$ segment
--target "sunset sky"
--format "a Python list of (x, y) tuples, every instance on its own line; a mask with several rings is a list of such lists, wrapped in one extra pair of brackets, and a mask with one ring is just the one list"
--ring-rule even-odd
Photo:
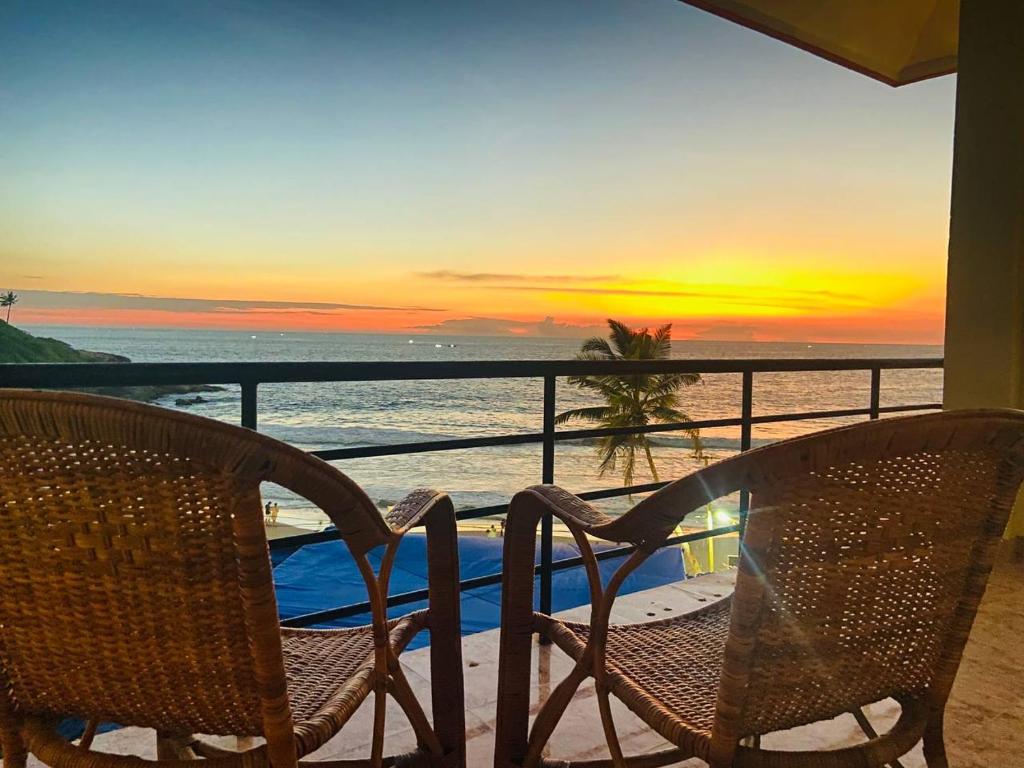
[(836, 341), (941, 342), (955, 82), (950, 76), (896, 90), (672, 0), (233, 2), (8, 2), (0, 7), (0, 285), (21, 293), (15, 323), (564, 335), (584, 335), (610, 316), (638, 324), (673, 321), (677, 338)]

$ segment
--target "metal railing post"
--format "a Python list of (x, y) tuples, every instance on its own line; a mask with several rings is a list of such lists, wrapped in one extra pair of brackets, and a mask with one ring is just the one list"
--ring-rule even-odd
[[(740, 442), (740, 452), (750, 450), (752, 442), (752, 409), (753, 387), (753, 370), (745, 370), (742, 375), (741, 433)], [(750, 499), (749, 491), (745, 488), (740, 490), (740, 502), (739, 506), (741, 535), (746, 522)]]
[(257, 401), (258, 383), (254, 381), (246, 381), (241, 383), (241, 426), (255, 431), (257, 428)]
[(872, 420), (877, 420), (880, 416), (880, 401), (881, 369), (878, 367), (873, 367), (871, 371), (870, 399), (869, 410), (870, 410), (869, 417)]
[[(554, 484), (555, 424), (556, 377), (552, 376), (544, 376), (543, 410), (542, 475), (542, 482), (546, 484)], [(540, 612), (550, 615), (552, 607), (553, 518), (548, 512), (542, 519), (541, 528)]]

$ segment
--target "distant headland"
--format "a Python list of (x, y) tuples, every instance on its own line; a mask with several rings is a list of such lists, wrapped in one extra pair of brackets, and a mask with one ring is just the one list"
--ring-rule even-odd
[[(109, 353), (77, 349), (66, 343), (53, 338), (37, 337), (0, 320), (0, 364), (35, 363), (131, 363), (128, 357)], [(163, 386), (131, 386), (94, 388), (87, 391), (146, 402), (170, 395), (222, 391), (221, 387), (206, 385), (167, 385)]]

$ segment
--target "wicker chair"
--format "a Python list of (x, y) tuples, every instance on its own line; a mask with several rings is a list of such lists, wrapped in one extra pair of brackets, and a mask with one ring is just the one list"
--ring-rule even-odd
[[(24, 768), (28, 751), (54, 768), (174, 768), (202, 756), (208, 768), (293, 768), (297, 765), (362, 766), (463, 766), (465, 749), (456, 528), (449, 497), (432, 491), (415, 491), (383, 519), (363, 491), (335, 468), (283, 443), (244, 429), (159, 408), (81, 394), (0, 390), (0, 726), (5, 768)], [(297, 630), (280, 628), (259, 490), (260, 482), (273, 482), (304, 496), (329, 515), (362, 571), (372, 608), (372, 626), (351, 629)], [(396, 548), (405, 531), (425, 523), (428, 537), (429, 609), (388, 621), (384, 602)], [(336, 735), (370, 693), (374, 694), (374, 725), (369, 760), (297, 762)], [(157, 729), (159, 763), (90, 749), (97, 721)], [(431, 632), (433, 728), (416, 700), (398, 662), (398, 654), (420, 629)], [(406, 756), (382, 757), (386, 694), (397, 699), (415, 730), (419, 748)], [(245, 751), (220, 750), (191, 734), (260, 737)], [(80, 744), (59, 737), (56, 722), (71, 715), (90, 723)], [(366, 553), (385, 546), (380, 573), (375, 575)]]
[[(649, 768), (696, 757), (714, 766), (825, 768), (881, 766), (895, 761), (922, 739), (929, 767), (946, 766), (942, 730), (944, 708), (992, 565), (996, 547), (1024, 473), (1024, 412), (990, 410), (955, 412), (878, 421), (790, 440), (730, 458), (663, 488), (620, 517), (610, 518), (558, 487), (538, 486), (519, 493), (512, 502), (506, 530), (495, 766), (629, 766)], [(609, 626), (609, 611), (623, 579), (666, 539), (688, 512), (744, 488), (752, 493), (734, 595), (677, 618), (639, 624)], [(589, 570), (593, 604), (590, 624), (567, 623), (533, 611), (534, 545), (537, 522), (549, 512), (571, 529)], [(901, 717), (889, 732), (843, 750), (791, 752), (761, 749), (759, 735), (831, 718), (891, 696), (900, 703)], [(579, 684), (593, 676), (601, 719), (611, 759), (564, 762), (543, 758), (544, 747)], [(545, 635), (576, 662), (572, 672), (552, 691), (528, 732), (532, 634)], [(608, 697), (613, 695), (674, 746), (646, 756), (622, 757)], [(637, 549), (602, 588), (588, 537), (635, 544)]]

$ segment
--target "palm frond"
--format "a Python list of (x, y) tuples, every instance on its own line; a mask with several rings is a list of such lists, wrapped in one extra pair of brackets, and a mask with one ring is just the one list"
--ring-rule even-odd
[(651, 408), (650, 415), (653, 421), (665, 423), (685, 423), (691, 421), (690, 417), (685, 413), (675, 408), (663, 407)]
[(619, 377), (603, 376), (591, 376), (577, 376), (569, 377), (568, 381), (572, 385), (582, 389), (589, 389), (597, 392), (607, 399), (612, 399), (624, 395), (625, 389)]
[(599, 337), (595, 337), (585, 340), (581, 347), (581, 352), (577, 355), (577, 359), (615, 359), (616, 355), (611, 348), (607, 340)]
[(645, 388), (644, 402), (655, 402), (660, 398), (671, 395), (673, 397), (677, 396), (679, 390), (684, 387), (693, 385), (702, 381), (700, 374), (660, 374), (648, 377)]
[(651, 339), (652, 352), (655, 359), (668, 359), (671, 351), (671, 332), (672, 324), (668, 323), (658, 328), (652, 336)]
[(596, 406), (573, 409), (560, 413), (555, 416), (555, 424), (563, 424), (573, 420), (579, 420), (593, 422), (601, 422), (606, 420), (609, 415), (609, 409), (605, 406)]
[[(639, 427), (652, 423), (685, 423), (691, 420), (678, 406), (680, 389), (704, 382), (699, 373), (675, 374), (586, 375), (569, 377), (570, 384), (598, 395), (604, 400), (604, 405), (573, 409), (558, 415), (555, 422), (560, 424), (575, 420), (597, 423), (609, 428)], [(608, 319), (609, 339), (593, 338), (584, 342), (576, 358), (584, 360), (642, 360), (669, 359), (671, 352), (671, 324), (661, 325), (652, 334), (648, 328), (632, 329), (622, 322)], [(651, 441), (646, 433), (627, 432), (602, 438), (598, 445), (600, 474), (621, 469), (624, 485), (632, 485), (636, 471), (637, 451), (642, 450), (653, 474), (657, 476), (651, 449)], [(684, 429), (684, 433), (691, 439), (695, 458), (703, 456), (703, 447), (698, 429)]]
[(623, 323), (612, 319), (607, 320), (610, 330), (610, 339), (617, 352), (619, 357), (627, 359), (634, 359), (636, 340), (639, 335), (646, 333), (646, 328), (642, 331), (634, 331)]

